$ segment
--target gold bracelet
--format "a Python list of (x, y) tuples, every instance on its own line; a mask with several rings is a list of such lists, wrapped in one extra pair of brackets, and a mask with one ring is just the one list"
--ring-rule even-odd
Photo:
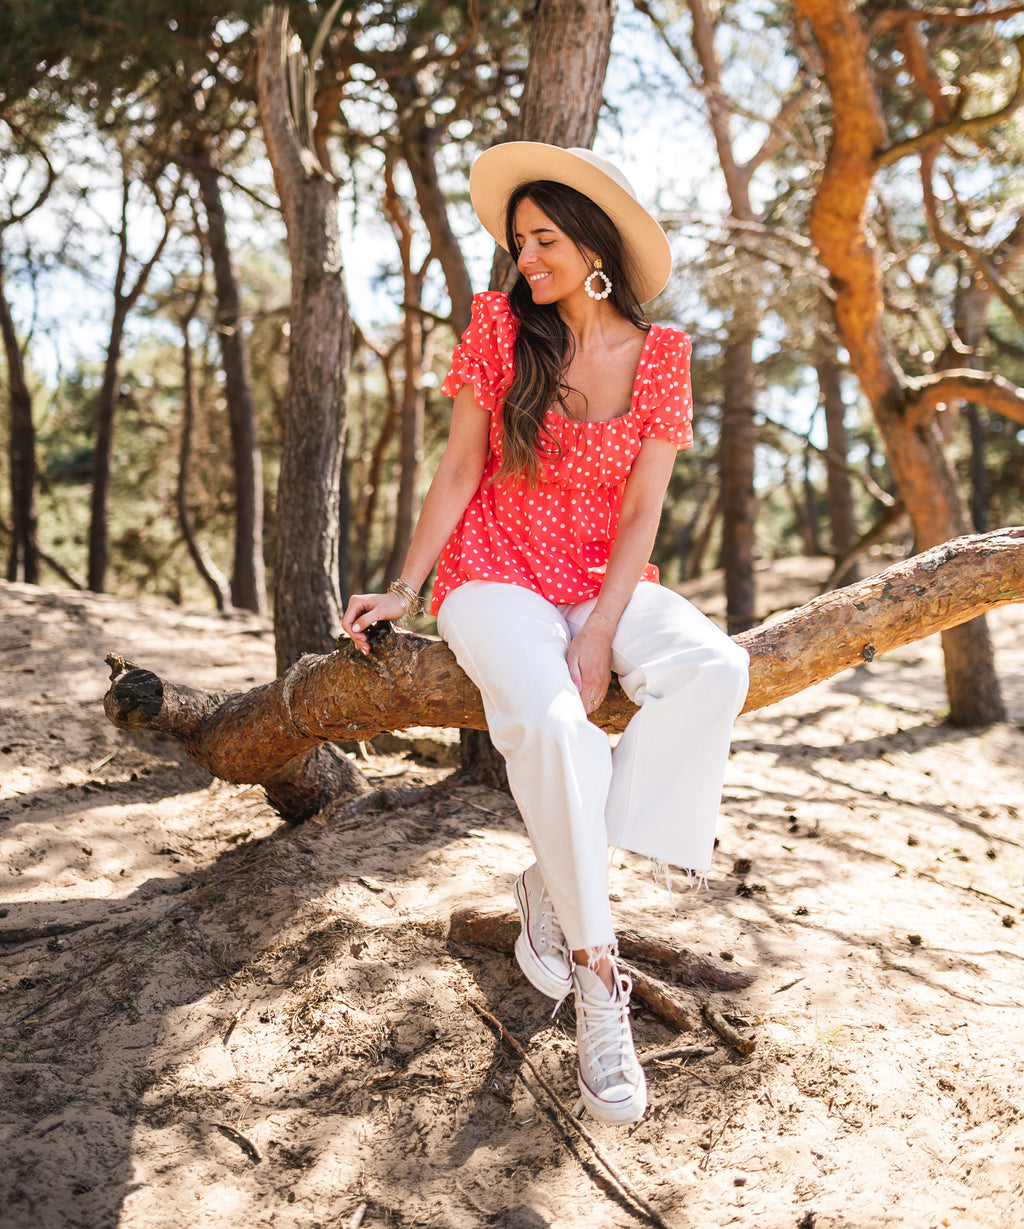
[(423, 612), (424, 604), (418, 592), (410, 584), (400, 577), (392, 581), (388, 587), (388, 592), (396, 595), (404, 603), (407, 618)]

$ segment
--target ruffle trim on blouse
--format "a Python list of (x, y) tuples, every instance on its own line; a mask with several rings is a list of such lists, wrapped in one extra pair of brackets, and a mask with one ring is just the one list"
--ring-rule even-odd
[[(691, 345), (689, 335), (674, 329), (663, 329), (643, 375), (643, 385), (639, 395), (640, 415), (644, 423), (643, 435), (669, 439), (680, 449), (692, 446), (693, 440), (692, 422), (692, 396), (689, 377)], [(680, 397), (684, 397), (683, 414), (673, 405)]]
[(471, 322), (454, 350), (450, 369), (440, 388), (446, 396), (454, 398), (465, 384), (473, 385), (477, 404), (493, 416), (499, 408), (512, 381), (512, 364), (516, 325), (505, 295), (500, 292), (484, 292), (474, 295)]

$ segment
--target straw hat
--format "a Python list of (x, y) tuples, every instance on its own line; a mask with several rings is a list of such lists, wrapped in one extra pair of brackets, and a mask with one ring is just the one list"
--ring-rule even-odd
[(671, 254), (667, 237), (658, 222), (640, 205), (629, 182), (611, 162), (584, 148), (563, 148), (536, 142), (509, 142), (492, 147), (477, 158), (470, 175), (471, 200), (480, 222), (502, 248), (506, 249), (505, 224), (508, 201), (515, 190), (523, 184), (543, 179), (567, 185), (582, 193), (605, 212), (618, 229), (631, 260), (640, 302), (651, 300), (666, 286), (671, 269)]

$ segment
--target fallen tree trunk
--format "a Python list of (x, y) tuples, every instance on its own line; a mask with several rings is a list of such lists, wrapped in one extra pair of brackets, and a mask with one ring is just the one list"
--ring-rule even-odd
[[(119, 656), (108, 655), (112, 682), (103, 704), (108, 718), (121, 729), (157, 731), (178, 739), (192, 759), (215, 776), (233, 782), (263, 785), (269, 800), (287, 820), (305, 819), (333, 801), (365, 791), (365, 783), (349, 762), (322, 744), (371, 738), (380, 732), (414, 726), (485, 728), (481, 698), (444, 643), (381, 625), (371, 630), (371, 655), (364, 657), (345, 639), (332, 654), (304, 656), (276, 681), (244, 693), (216, 694), (164, 681)], [(744, 712), (759, 709), (899, 646), (958, 625), (989, 610), (1024, 600), (1024, 526), (955, 539), (841, 590), (827, 593), (765, 625), (735, 637), (751, 654), (751, 684)], [(615, 684), (592, 720), (608, 732), (621, 731), (636, 709)]]

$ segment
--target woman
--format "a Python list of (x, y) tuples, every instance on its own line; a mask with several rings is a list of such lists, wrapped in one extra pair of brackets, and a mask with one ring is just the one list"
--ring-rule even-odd
[[(480, 293), (442, 389), (454, 399), (449, 441), (424, 503), (402, 574), (384, 593), (353, 596), (343, 626), (365, 654), (367, 626), (420, 610), (419, 591), (440, 556), (432, 604), (440, 633), (481, 692), (491, 737), (506, 761), (509, 780), (537, 858), (513, 886), (522, 925), (515, 956), (530, 983), (557, 1001), (575, 993), (581, 1101), (602, 1122), (634, 1123), (646, 1107), (646, 1084), (632, 1044), (628, 1015), (629, 980), (617, 971), (607, 880), (609, 843), (700, 872), (708, 870), (732, 724), (747, 692), (747, 655), (680, 596), (661, 586), (649, 560), (676, 451), (692, 442), (688, 336), (647, 322), (640, 307), (663, 289), (672, 264), (667, 239), (614, 166), (589, 151), (509, 142), (478, 158), (469, 186), (482, 225), (514, 256), (519, 276), (510, 294)], [(602, 703), (613, 669), (638, 710), (612, 753), (607, 738), (587, 717)]]

